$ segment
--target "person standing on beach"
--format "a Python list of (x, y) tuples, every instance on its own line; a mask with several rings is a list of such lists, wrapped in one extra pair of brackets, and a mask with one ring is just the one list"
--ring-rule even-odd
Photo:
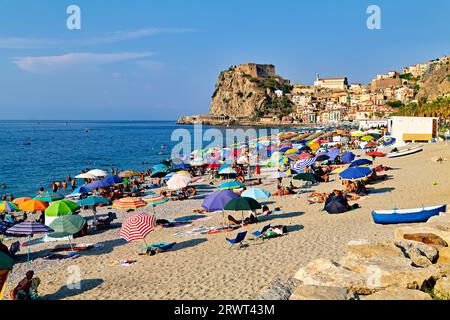
[(74, 178), (71, 182), (72, 191), (74, 191), (76, 188), (75, 180)]

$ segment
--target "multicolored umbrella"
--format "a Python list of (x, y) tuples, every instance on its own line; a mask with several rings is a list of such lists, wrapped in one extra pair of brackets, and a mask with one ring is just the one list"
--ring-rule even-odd
[(56, 193), (46, 192), (36, 196), (32, 199), (37, 200), (38, 200), (50, 203), (50, 202), (57, 201), (65, 198), (63, 197), (65, 196)]
[(125, 221), (123, 222), (122, 227), (119, 234), (119, 237), (124, 239), (130, 242), (140, 240), (144, 240), (145, 243), (145, 237), (151, 232), (155, 229), (156, 224), (156, 220), (154, 216), (150, 216), (144, 213), (138, 213), (131, 216)]
[(220, 190), (230, 190), (234, 189), (243, 188), (245, 185), (242, 183), (238, 181), (229, 181), (231, 182), (226, 182), (220, 185), (217, 189)]
[(113, 207), (114, 208), (126, 210), (133, 209), (137, 209), (143, 207), (147, 205), (147, 203), (139, 198), (127, 197), (128, 198), (124, 198), (114, 201), (112, 208)]
[(24, 211), (30, 212), (43, 211), (48, 207), (48, 203), (43, 201), (37, 200), (32, 199), (19, 204), (19, 208)]
[(75, 212), (76, 212), (80, 209), (79, 205), (71, 201), (67, 200), (61, 200), (59, 201), (53, 202), (45, 211), (45, 215), (49, 217), (57, 217), (71, 215)]
[(0, 203), (0, 212), (4, 213), (5, 212), (15, 212), (20, 211), (19, 207), (15, 204), (12, 202), (7, 201), (3, 201), (1, 202)]
[(170, 198), (163, 195), (150, 195), (142, 198), (143, 201), (150, 205), (156, 205), (161, 204), (167, 202)]

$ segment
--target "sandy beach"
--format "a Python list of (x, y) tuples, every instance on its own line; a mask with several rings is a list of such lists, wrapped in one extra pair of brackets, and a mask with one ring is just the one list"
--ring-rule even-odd
[[(450, 146), (443, 142), (425, 145), (422, 152), (394, 159), (376, 158), (375, 165), (382, 164), (394, 169), (386, 172), (391, 178), (368, 186), (371, 192), (357, 201), (361, 208), (338, 215), (331, 215), (322, 210), (323, 204), (307, 204), (307, 194), (278, 197), (270, 197), (266, 202), (270, 208), (280, 207), (283, 213), (260, 217), (258, 223), (243, 228), (249, 232), (247, 242), (248, 246), (239, 250), (230, 248), (225, 238), (237, 236), (238, 231), (210, 235), (173, 235), (178, 231), (186, 231), (202, 226), (218, 226), (222, 221), (222, 213), (197, 214), (192, 211), (201, 208), (202, 198), (182, 201), (169, 201), (156, 207), (157, 217), (164, 218), (188, 217), (193, 225), (173, 228), (159, 228), (147, 236), (147, 244), (163, 241), (178, 243), (169, 251), (151, 256), (138, 255), (140, 242), (129, 243), (118, 237), (121, 224), (131, 213), (107, 207), (97, 209), (99, 216), (113, 210), (119, 219), (113, 222), (113, 228), (76, 239), (76, 244), (93, 243), (99, 246), (80, 253), (79, 258), (54, 261), (42, 260), (60, 242), (40, 243), (31, 246), (31, 268), (42, 281), (39, 291), (42, 299), (254, 299), (276, 279), (286, 280), (292, 277), (299, 268), (314, 259), (321, 258), (335, 259), (344, 254), (347, 242), (354, 239), (383, 240), (392, 238), (395, 226), (376, 225), (372, 220), (371, 211), (375, 209), (410, 208), (448, 203), (450, 198), (450, 160), (439, 163), (432, 160), (440, 156), (450, 159)], [(286, 225), (289, 233), (282, 237), (265, 240), (252, 240), (251, 232), (259, 230), (269, 222), (273, 225)], [(22, 278), (26, 270), (26, 247), (22, 247), (18, 262), (8, 280), (7, 292)], [(341, 186), (337, 174), (332, 174), (330, 183), (321, 183), (307, 191), (329, 192)], [(81, 273), (81, 289), (70, 289), (65, 286), (74, 266), (78, 267)], [(214, 191), (207, 178), (196, 183), (201, 192)], [(275, 180), (263, 180), (262, 188), (275, 192)], [(116, 262), (127, 259), (138, 261), (130, 266), (120, 266)], [(81, 211), (82, 215), (92, 219), (92, 211)], [(146, 207), (137, 212), (152, 212), (152, 207)], [(283, 184), (290, 183), (288, 178), (283, 180)], [(240, 213), (232, 213), (235, 217), (240, 218)], [(294, 185), (299, 185), (299, 181), (293, 181)], [(201, 220), (195, 219), (209, 217)]]

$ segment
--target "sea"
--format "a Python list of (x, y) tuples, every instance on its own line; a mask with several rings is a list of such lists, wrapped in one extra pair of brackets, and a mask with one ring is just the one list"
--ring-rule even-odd
[[(0, 194), (12, 194), (15, 198), (25, 196), (33, 197), (38, 191), (40, 187), (44, 187), (46, 191), (50, 191), (51, 183), (58, 180), (65, 180), (69, 175), (73, 177), (86, 169), (100, 169), (104, 170), (115, 168), (122, 170), (132, 169), (139, 171), (144, 171), (170, 157), (171, 150), (180, 141), (172, 139), (172, 135), (175, 130), (183, 129), (194, 136), (194, 127), (190, 125), (179, 125), (174, 121), (0, 121)], [(59, 193), (66, 195), (69, 191), (58, 190)], [(225, 133), (226, 127), (215, 128)], [(203, 132), (211, 127), (203, 126)], [(210, 143), (205, 141), (203, 147)], [(163, 149), (164, 144), (167, 148)]]

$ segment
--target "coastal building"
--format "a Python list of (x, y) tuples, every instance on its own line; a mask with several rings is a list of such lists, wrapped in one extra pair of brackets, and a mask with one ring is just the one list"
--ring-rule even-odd
[(236, 67), (236, 70), (240, 71), (255, 78), (262, 77), (260, 78), (271, 77), (276, 77), (277, 75), (276, 76), (275, 66), (272, 64), (264, 64), (248, 63), (246, 64), (242, 64)]
[(394, 116), (389, 119), (388, 124), (388, 130), (392, 136), (398, 141), (402, 141), (406, 142), (411, 141), (430, 141), (434, 138), (436, 138), (438, 133), (438, 118), (434, 117), (412, 117)]
[(319, 74), (318, 76), (317, 74), (315, 82), (314, 80), (314, 86), (318, 87), (323, 88), (338, 90), (346, 90), (348, 87), (348, 82), (346, 77), (334, 78), (319, 78)]
[(387, 127), (388, 125), (388, 120), (386, 119), (382, 119), (378, 120), (363, 120), (359, 121), (359, 130), (363, 130), (373, 128)]
[(394, 78), (390, 78), (386, 77), (388, 78), (377, 79), (372, 81), (371, 84), (371, 89), (374, 90), (387, 88), (392, 87), (398, 87), (402, 86), (402, 79), (398, 77)]

